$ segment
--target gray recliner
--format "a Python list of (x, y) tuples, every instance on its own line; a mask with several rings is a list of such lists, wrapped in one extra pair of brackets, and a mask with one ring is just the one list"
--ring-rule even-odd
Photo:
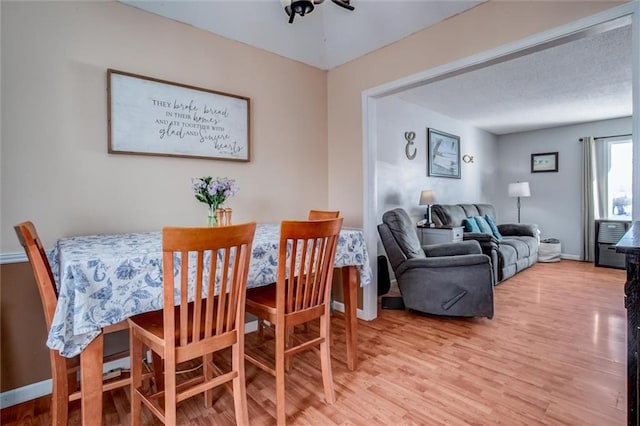
[(492, 318), (494, 313), (493, 290), (493, 271), (489, 256), (483, 254), (478, 241), (469, 241), (421, 246), (413, 223), (406, 212), (401, 207), (384, 213), (382, 224), (378, 225), (378, 231), (396, 278), (405, 306), (410, 309), (430, 314), (447, 316), (484, 317)]

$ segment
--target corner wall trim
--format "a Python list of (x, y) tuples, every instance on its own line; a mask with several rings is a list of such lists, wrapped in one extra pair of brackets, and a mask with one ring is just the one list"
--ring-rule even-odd
[[(344, 313), (345, 312), (345, 308), (344, 303), (337, 301), (333, 301), (332, 306), (336, 311)], [(368, 317), (365, 313), (365, 311), (361, 309), (357, 309), (357, 318), (368, 321), (375, 319), (375, 315), (373, 318)]]
[[(0, 409), (2, 409), (53, 393), (52, 392), (52, 379), (48, 379), (42, 381), (4, 392), (0, 394)], [(117, 369), (130, 369), (130, 361), (129, 357), (125, 357), (104, 364), (103, 368), (103, 372), (106, 372)]]
[(560, 258), (563, 259), (578, 261), (581, 261), (581, 259), (580, 255), (576, 255), (561, 253)]
[(28, 262), (28, 258), (24, 252), (18, 252), (14, 253), (0, 253), (0, 264), (6, 264), (15, 263)]
[(48, 379), (43, 381), (28, 385), (15, 389), (0, 393), (0, 409), (2, 409), (52, 393), (52, 379)]

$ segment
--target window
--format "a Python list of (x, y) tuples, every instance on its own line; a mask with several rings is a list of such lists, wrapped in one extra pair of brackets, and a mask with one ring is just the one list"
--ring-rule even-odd
[(632, 142), (629, 137), (606, 140), (606, 148), (605, 152), (607, 169), (605, 191), (606, 189), (606, 202), (607, 210), (604, 218), (615, 219), (631, 220), (632, 212)]

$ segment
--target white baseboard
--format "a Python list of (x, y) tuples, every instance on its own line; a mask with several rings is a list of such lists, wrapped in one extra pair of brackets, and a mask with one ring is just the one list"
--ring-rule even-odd
[(25, 252), (16, 252), (12, 253), (0, 253), (0, 264), (6, 264), (15, 263), (28, 262), (28, 258)]
[[(332, 308), (337, 311), (340, 312), (344, 313), (345, 311), (344, 303), (337, 301), (334, 300), (332, 303)], [(357, 309), (357, 318), (362, 319), (368, 321), (375, 319), (375, 317), (371, 318), (367, 318), (363, 310), (361, 309)]]
[[(4, 392), (0, 393), (0, 409), (2, 409), (40, 397), (47, 395), (52, 393), (52, 379), (48, 379), (42, 381)], [(130, 357), (125, 357), (104, 364), (103, 369), (103, 373), (118, 369), (130, 369)], [(245, 333), (253, 332), (257, 330), (257, 320), (245, 323)]]
[(562, 254), (560, 255), (561, 259), (574, 260), (579, 261), (581, 260), (581, 256), (580, 255)]
[(52, 393), (52, 379), (42, 381), (15, 389), (0, 393), (0, 409), (4, 409), (11, 406), (27, 401)]
[[(0, 409), (2, 409), (24, 402), (47, 395), (52, 393), (52, 379), (48, 379), (42, 381), (1, 393), (0, 394)], [(103, 371), (105, 373), (112, 370), (121, 369), (130, 369), (130, 361), (129, 357), (125, 357), (104, 364)]]

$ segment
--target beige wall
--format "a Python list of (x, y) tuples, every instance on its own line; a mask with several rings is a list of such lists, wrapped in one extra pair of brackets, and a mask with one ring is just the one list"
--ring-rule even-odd
[[(309, 208), (327, 208), (326, 72), (115, 2), (2, 2), (1, 6), (2, 112), (1, 167), (1, 253), (22, 252), (11, 226), (26, 219), (34, 221), (47, 248), (61, 236), (92, 233), (155, 230), (166, 224), (196, 226), (206, 224), (207, 206), (196, 201), (191, 191), (190, 177), (210, 175), (237, 178), (241, 192), (227, 204), (233, 208), (235, 221), (276, 221), (286, 218), (305, 217)], [(251, 97), (251, 163), (207, 160), (107, 154), (107, 109), (106, 68), (113, 68), (176, 82)], [(1, 361), (1, 392), (50, 378), (45, 325), (37, 290), (27, 263), (0, 265)]]
[(363, 167), (361, 94), (364, 90), (480, 53), (585, 17), (615, 6), (621, 2), (563, 1), (490, 1), (408, 37), (398, 42), (329, 71), (328, 84), (329, 207), (334, 208), (339, 206), (348, 225), (361, 226), (363, 213)]
[[(197, 226), (206, 224), (206, 206), (194, 200), (189, 178), (208, 175), (236, 178), (241, 192), (227, 203), (234, 211), (234, 221), (276, 221), (284, 218), (305, 217), (309, 208), (327, 208), (327, 107), (326, 72), (228, 39), (115, 2), (2, 2), (2, 160), (1, 252), (21, 252), (11, 225), (26, 219), (34, 221), (46, 246), (51, 246), (60, 235), (155, 230), (166, 224)], [(113, 68), (148, 76), (244, 96), (251, 97), (251, 163), (239, 162), (107, 154), (107, 113), (106, 68)]]

